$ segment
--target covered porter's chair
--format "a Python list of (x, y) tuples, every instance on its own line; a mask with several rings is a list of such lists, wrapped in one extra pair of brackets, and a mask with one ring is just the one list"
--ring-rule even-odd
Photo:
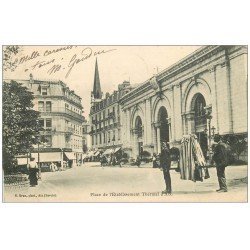
[(202, 151), (199, 143), (197, 139), (196, 135), (191, 134), (189, 135), (184, 136), (181, 142), (180, 159), (180, 171), (181, 179), (186, 180), (199, 181), (203, 181), (203, 176), (205, 179), (210, 177), (206, 166), (206, 162)]

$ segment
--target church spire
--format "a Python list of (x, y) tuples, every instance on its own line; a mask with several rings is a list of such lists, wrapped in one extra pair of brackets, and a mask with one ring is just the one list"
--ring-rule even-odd
[(101, 90), (100, 81), (98, 67), (97, 59), (96, 57), (95, 67), (94, 82), (94, 84), (92, 94), (92, 98), (95, 99), (100, 99), (102, 98), (102, 94)]

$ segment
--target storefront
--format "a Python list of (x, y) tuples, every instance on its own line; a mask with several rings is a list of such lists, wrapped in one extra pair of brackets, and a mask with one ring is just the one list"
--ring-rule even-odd
[(64, 152), (64, 161), (65, 159), (68, 163), (68, 167), (72, 167), (76, 165), (76, 156), (74, 152)]

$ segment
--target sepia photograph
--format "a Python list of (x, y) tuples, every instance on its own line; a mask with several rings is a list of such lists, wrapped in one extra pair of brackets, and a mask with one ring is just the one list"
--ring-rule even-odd
[(243, 45), (167, 46), (97, 45), (3, 45), (2, 50), (3, 57), (2, 62), (3, 73), (2, 86), (2, 136), (3, 202), (7, 203), (95, 202), (95, 203), (112, 202), (118, 203), (125, 202), (160, 203), (221, 202), (248, 203), (248, 60), (248, 45)]

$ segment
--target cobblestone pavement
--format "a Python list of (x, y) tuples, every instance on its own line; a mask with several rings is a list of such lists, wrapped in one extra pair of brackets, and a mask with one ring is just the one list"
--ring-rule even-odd
[(218, 187), (216, 172), (214, 168), (209, 169), (210, 174), (210, 178), (201, 182), (196, 182), (181, 180), (178, 172), (171, 171), (173, 191), (173, 196), (162, 196), (161, 192), (164, 188), (163, 172), (158, 169), (150, 168), (148, 164), (140, 168), (124, 166), (125, 167), (107, 167), (101, 168), (99, 163), (86, 163), (85, 165), (60, 172), (52, 172), (42, 173), (42, 179), (37, 187), (5, 188), (4, 193), (4, 201), (9, 202), (110, 202), (247, 202), (247, 166), (229, 166), (226, 170), (226, 174), (229, 192), (227, 193), (216, 193), (215, 191)]

